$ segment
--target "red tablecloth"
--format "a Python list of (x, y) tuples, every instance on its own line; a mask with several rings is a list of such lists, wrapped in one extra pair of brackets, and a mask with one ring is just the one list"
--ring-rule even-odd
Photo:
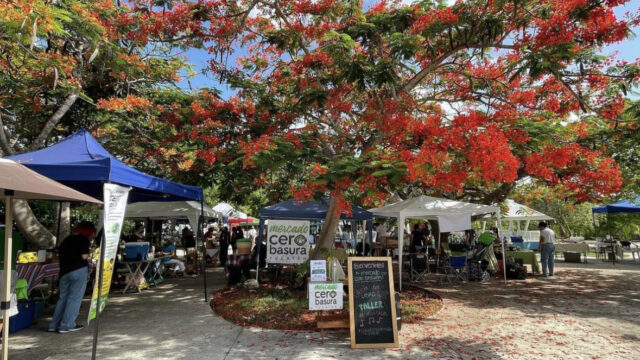
[(29, 292), (43, 281), (44, 278), (55, 276), (59, 276), (59, 263), (54, 262), (52, 263), (35, 263), (17, 264), (18, 279), (25, 279), (28, 284), (28, 290)]
[(227, 266), (236, 266), (241, 267), (245, 262), (249, 262), (251, 259), (251, 255), (249, 254), (230, 254), (232, 255), (228, 255)]

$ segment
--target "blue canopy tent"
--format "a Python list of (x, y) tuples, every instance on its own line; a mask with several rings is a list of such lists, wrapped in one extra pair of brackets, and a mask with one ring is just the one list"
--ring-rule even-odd
[(132, 187), (129, 197), (129, 202), (194, 200), (203, 201), (203, 190), (199, 187), (180, 184), (146, 174), (127, 166), (105, 150), (87, 130), (81, 130), (55, 144), (43, 149), (27, 153), (6, 157), (22, 164), (43, 175), (93, 197), (103, 199), (103, 183), (110, 182)]
[[(604, 205), (592, 208), (593, 223), (595, 228), (596, 220), (595, 214), (605, 214), (607, 218), (607, 222), (609, 222), (609, 214), (632, 213), (640, 213), (640, 196), (633, 201), (623, 200), (616, 202), (612, 204)], [(612, 248), (612, 262), (615, 263), (616, 259), (615, 242)], [(611, 237), (611, 234), (608, 235)]]
[[(98, 141), (86, 130), (81, 130), (68, 137), (44, 149), (6, 157), (25, 166), (41, 174), (97, 199), (103, 199), (103, 183), (112, 183), (131, 187), (128, 199), (128, 203), (155, 201), (177, 201), (192, 200), (201, 202), (202, 214), (204, 210), (204, 202), (203, 191), (201, 187), (185, 185), (173, 182), (143, 173), (126, 165), (104, 149)], [(208, 296), (206, 288), (206, 275), (204, 275), (205, 287), (205, 301)], [(201, 239), (201, 227), (198, 225), (198, 234)]]
[(612, 204), (600, 206), (592, 208), (592, 213), (606, 213), (604, 214), (613, 213), (640, 213), (640, 196), (633, 201), (622, 200)]
[[(320, 220), (324, 220), (328, 207), (328, 199), (324, 199), (319, 201), (300, 202), (296, 200), (289, 200), (265, 207), (260, 210), (259, 232), (257, 246), (257, 253), (259, 253), (262, 241), (265, 220), (270, 219)], [(372, 238), (372, 224), (373, 214), (363, 208), (356, 206), (352, 206), (352, 214), (348, 217), (343, 213), (340, 218), (342, 220), (366, 221), (369, 236), (370, 248), (373, 249)]]

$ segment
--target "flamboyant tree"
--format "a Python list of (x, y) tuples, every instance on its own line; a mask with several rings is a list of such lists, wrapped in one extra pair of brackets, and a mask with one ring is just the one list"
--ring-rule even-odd
[[(114, 116), (112, 112), (133, 111), (145, 111), (153, 106), (153, 96), (163, 87), (170, 86), (180, 80), (179, 71), (188, 71), (189, 67), (182, 57), (177, 55), (178, 48), (191, 46), (192, 42), (198, 43), (197, 31), (189, 31), (189, 27), (199, 23), (197, 15), (189, 12), (189, 21), (181, 21), (179, 13), (164, 15), (149, 11), (140, 4), (108, 0), (92, 1), (70, 0), (13, 0), (0, 2), (0, 152), (5, 155), (34, 150), (47, 145), (83, 127), (140, 134), (148, 127), (148, 119)], [(53, 236), (35, 220), (26, 202), (16, 202), (16, 221), (23, 234), (33, 241), (48, 245)], [(136, 145), (130, 142), (116, 151), (126, 158), (129, 151)], [(188, 31), (190, 39), (184, 40), (179, 37)]]
[[(600, 54), (602, 47), (625, 39), (638, 21), (638, 13), (622, 20), (611, 10), (627, 1), (609, 0), (459, 1), (451, 5), (436, 1), (423, 1), (408, 5), (381, 0), (364, 10), (361, 1), (260, 0), (201, 0), (193, 2), (164, 1), (161, 8), (145, 6), (148, 16), (175, 19), (172, 36), (187, 41), (197, 38), (211, 53), (211, 71), (237, 92), (226, 101), (204, 91), (189, 104), (177, 102), (154, 108), (154, 132), (166, 135), (145, 153), (166, 169), (195, 176), (207, 173), (230, 191), (241, 192), (248, 186), (283, 189), (300, 200), (330, 194), (329, 210), (318, 247), (330, 247), (340, 211), (350, 211), (346, 198), (356, 198), (366, 205), (380, 202), (396, 189), (409, 186), (444, 196), (490, 202), (503, 200), (513, 188), (516, 180), (529, 177), (578, 202), (617, 191), (623, 182), (617, 164), (600, 150), (580, 142), (594, 130), (589, 118), (614, 125), (624, 107), (623, 94), (638, 83), (638, 63), (628, 64)], [(234, 63), (227, 57), (240, 48)], [(153, 25), (145, 28), (153, 34)]]
[[(165, 125), (177, 129), (172, 142), (183, 140), (196, 146), (193, 151), (181, 153), (175, 159), (185, 170), (211, 168), (232, 173), (229, 181), (241, 186), (251, 181), (257, 186), (271, 187), (275, 181), (285, 181), (291, 194), (301, 200), (330, 193), (330, 208), (319, 244), (330, 247), (339, 211), (350, 211), (345, 197), (355, 195), (366, 205), (385, 199), (389, 193), (407, 184), (444, 196), (487, 202), (502, 201), (509, 193), (517, 180), (528, 176), (563, 191), (563, 195), (580, 201), (617, 191), (623, 182), (617, 164), (598, 150), (578, 142), (592, 131), (586, 116), (614, 123), (623, 109), (623, 93), (638, 82), (638, 64), (626, 64), (598, 54), (602, 47), (627, 38), (630, 26), (638, 25), (637, 13), (620, 20), (611, 9), (626, 2), (622, 0), (459, 1), (452, 5), (427, 0), (410, 5), (381, 1), (364, 10), (361, 1), (260, 0), (228, 1), (204, 1), (180, 5), (184, 12), (206, 12), (211, 21), (201, 30), (212, 54), (211, 70), (238, 92), (227, 100), (203, 97), (186, 107), (164, 112)], [(230, 51), (243, 48), (234, 65), (224, 61)]]

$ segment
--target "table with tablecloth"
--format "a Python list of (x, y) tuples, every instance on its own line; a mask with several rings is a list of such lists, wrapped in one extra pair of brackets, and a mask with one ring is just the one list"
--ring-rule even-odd
[(578, 252), (584, 254), (585, 262), (587, 261), (587, 255), (589, 251), (589, 245), (585, 243), (575, 243), (563, 242), (555, 243), (555, 253), (566, 252)]
[(49, 263), (18, 263), (16, 267), (19, 279), (25, 279), (28, 284), (28, 292), (29, 292), (42, 282), (45, 278), (57, 276), (59, 275), (60, 268), (58, 262), (53, 262)]
[(536, 252), (530, 251), (505, 251), (505, 256), (507, 259), (510, 258), (520, 259), (524, 262), (522, 263), (531, 265), (534, 273), (540, 273), (540, 267), (537, 258)]

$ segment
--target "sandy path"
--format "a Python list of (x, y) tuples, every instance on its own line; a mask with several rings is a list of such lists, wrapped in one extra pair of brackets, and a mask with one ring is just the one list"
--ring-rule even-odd
[(402, 352), (410, 358), (424, 357), (425, 352), (435, 358), (490, 359), (496, 358), (513, 359), (548, 359), (559, 356), (563, 359), (640, 359), (640, 266), (616, 266), (615, 270), (609, 264), (593, 264), (570, 267), (566, 264), (560, 264), (557, 274), (554, 278), (535, 277), (522, 281), (512, 281), (505, 285), (496, 280), (488, 284), (469, 283), (452, 286), (435, 286), (430, 288), (441, 294), (445, 300), (445, 309), (433, 319), (423, 324), (405, 326), (401, 334), (403, 346)]

